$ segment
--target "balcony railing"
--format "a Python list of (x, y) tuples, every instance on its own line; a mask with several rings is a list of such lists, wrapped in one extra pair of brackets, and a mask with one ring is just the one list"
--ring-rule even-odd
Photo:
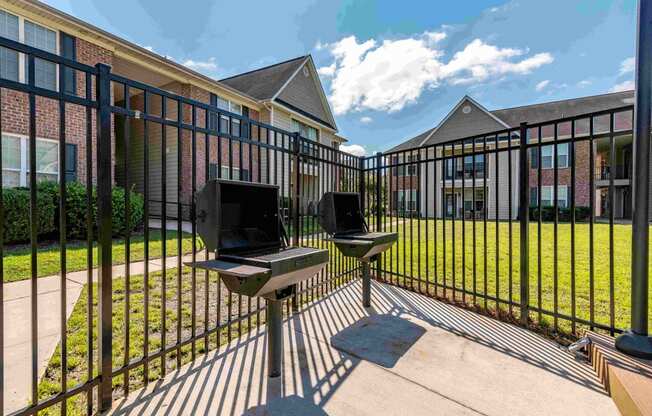
[(611, 179), (612, 171), (613, 173), (613, 179), (616, 180), (631, 179), (631, 166), (627, 165), (617, 165), (612, 168), (609, 166), (604, 166), (596, 167), (595, 174), (595, 181), (607, 181)]

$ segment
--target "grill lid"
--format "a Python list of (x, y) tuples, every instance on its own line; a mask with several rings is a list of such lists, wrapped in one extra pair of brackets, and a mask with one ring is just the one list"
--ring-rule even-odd
[(233, 254), (250, 252), (267, 249), (278, 249), (284, 247), (279, 214), (279, 188), (276, 186), (226, 180), (210, 180), (196, 195), (197, 221), (197, 229), (208, 250), (213, 251), (217, 250), (221, 254)]
[(361, 211), (360, 201), (360, 197), (358, 193), (346, 192), (327, 192), (322, 197), (319, 203), (319, 221), (321, 226), (328, 234), (335, 235), (343, 235), (353, 233), (367, 232), (367, 227)]

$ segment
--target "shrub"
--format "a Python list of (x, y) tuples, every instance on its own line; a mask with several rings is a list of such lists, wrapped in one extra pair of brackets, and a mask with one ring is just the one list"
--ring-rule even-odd
[[(2, 190), (2, 201), (4, 209), (3, 226), (3, 241), (6, 243), (19, 242), (26, 242), (30, 240), (30, 190), (27, 188), (6, 188)], [(56, 188), (46, 186), (43, 192), (37, 191), (36, 205), (37, 209), (37, 232), (38, 236), (48, 235), (56, 231), (56, 203), (57, 199), (56, 194)]]
[[(578, 206), (575, 209), (575, 218), (576, 222), (580, 222), (588, 220), (590, 213), (590, 207)], [(555, 218), (555, 210), (553, 206), (546, 206), (541, 208), (541, 220), (545, 222), (553, 222)], [(558, 208), (558, 222), (571, 222), (571, 208)], [(535, 221), (539, 219), (539, 211), (538, 207), (530, 207), (530, 220)]]
[[(28, 188), (4, 188), (3, 192), (4, 220), (4, 243), (28, 242), (30, 238), (30, 192)], [(59, 184), (55, 182), (44, 181), (37, 184), (38, 237), (58, 238), (57, 232), (59, 228)], [(87, 235), (87, 189), (83, 184), (76, 182), (69, 182), (66, 187), (66, 235), (68, 239), (85, 239)], [(127, 229), (134, 230), (142, 226), (144, 214), (144, 201), (142, 196), (132, 191), (130, 195), (130, 216), (129, 227), (126, 223), (125, 199), (125, 190), (120, 187), (113, 187), (112, 194), (113, 213), (112, 224), (112, 236), (121, 236), (125, 234)], [(96, 189), (92, 188), (91, 206), (93, 230), (93, 235), (97, 236), (97, 206)]]
[(112, 194), (112, 207), (113, 211), (112, 216), (112, 234), (115, 236), (121, 236), (126, 234), (127, 228), (131, 231), (141, 226), (142, 224), (144, 213), (144, 200), (142, 196), (132, 191), (130, 193), (130, 212), (129, 225), (127, 226), (126, 216), (125, 193), (125, 189), (120, 187), (114, 187)]
[[(87, 217), (87, 188), (82, 184), (78, 182), (69, 182), (66, 187), (66, 205), (67, 237), (73, 239), (85, 239), (87, 235), (87, 229), (86, 225)], [(91, 201), (91, 223), (96, 224), (96, 199), (95, 190), (93, 187)]]

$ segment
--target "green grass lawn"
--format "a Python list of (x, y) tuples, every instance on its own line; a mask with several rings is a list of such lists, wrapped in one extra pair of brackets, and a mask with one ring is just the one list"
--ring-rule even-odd
[[(31, 277), (31, 252), (29, 244), (4, 247), (4, 282), (10, 282), (28, 279)], [(37, 273), (39, 277), (55, 275), (60, 272), (60, 247), (58, 243), (45, 244), (38, 247), (37, 262)], [(87, 250), (85, 241), (71, 241), (66, 245), (66, 257), (67, 271), (72, 272), (87, 269)], [(132, 235), (130, 243), (130, 258), (131, 262), (144, 260), (145, 239), (142, 233)], [(150, 258), (160, 258), (162, 254), (162, 238), (160, 230), (150, 230), (149, 253)], [(113, 239), (113, 265), (124, 264), (126, 259), (126, 247), (124, 239)], [(171, 256), (176, 256), (178, 243), (177, 232), (169, 230), (166, 233), (166, 255)], [(192, 235), (183, 232), (182, 239), (182, 249), (185, 254), (192, 250)], [(97, 266), (97, 244), (93, 243), (93, 267)], [(201, 243), (198, 238), (197, 248), (201, 247)]]
[[(205, 273), (196, 273), (196, 308), (195, 312), (196, 334), (202, 334), (206, 325), (210, 330), (218, 325), (218, 308), (220, 312), (220, 324), (228, 323), (229, 305), (232, 319), (230, 337), (234, 339), (260, 324), (264, 323), (265, 314), (255, 315), (236, 323), (238, 316), (244, 316), (251, 305), (252, 310), (266, 305), (262, 299), (240, 298), (236, 295), (230, 296), (223, 284), (218, 288), (218, 274), (209, 273), (207, 281)], [(143, 275), (131, 276), (129, 287), (129, 350), (125, 346), (127, 331), (125, 309), (127, 288), (124, 277), (113, 281), (113, 368), (123, 367), (124, 363), (142, 358), (144, 353), (145, 315), (145, 281)], [(71, 388), (88, 380), (88, 352), (87, 348), (88, 328), (88, 285), (83, 290), (68, 320), (67, 335), (67, 387)], [(177, 311), (178, 299), (177, 268), (168, 269), (166, 275), (166, 346), (176, 345), (177, 340), (177, 322), (181, 321), (181, 339), (188, 339), (192, 334), (192, 299), (193, 289), (191, 269), (185, 266), (182, 270), (180, 291), (181, 316)], [(162, 344), (162, 306), (164, 302), (162, 291), (163, 276), (161, 272), (154, 272), (149, 276), (148, 343), (150, 354), (158, 351)], [(61, 347), (59, 343), (49, 362), (44, 375), (39, 384), (39, 400), (44, 400), (61, 392)], [(203, 339), (196, 342), (196, 351), (198, 355), (229, 342), (229, 331), (225, 328), (208, 336), (208, 346)], [(84, 393), (67, 401), (67, 415), (84, 415), (86, 408), (86, 397)], [(92, 329), (94, 362), (97, 363), (97, 310), (98, 306), (97, 285), (93, 283), (93, 320)], [(143, 386), (145, 381), (145, 372), (142, 365), (129, 372), (129, 390), (133, 391)], [(149, 364), (148, 381), (154, 381), (161, 377), (161, 360), (157, 359)], [(124, 395), (125, 376), (113, 378), (114, 400)], [(165, 365), (168, 372), (177, 368), (177, 350), (167, 354)], [(181, 366), (192, 360), (192, 350), (190, 344), (180, 349)], [(61, 414), (60, 404), (38, 413), (52, 416)], [(303, 302), (310, 302), (310, 292), (299, 298)], [(334, 279), (333, 288), (343, 283), (347, 279)], [(205, 308), (208, 304), (208, 322), (205, 321)], [(92, 371), (95, 377), (98, 373), (96, 363)], [(206, 282), (208, 282), (208, 297), (206, 297)]]
[[(453, 239), (453, 225), (450, 219), (446, 221), (445, 244), (442, 220), (436, 220), (437, 232), (435, 238), (435, 220), (399, 219), (394, 218), (392, 229), (399, 232), (399, 241), (385, 258), (384, 265), (386, 270), (403, 275), (418, 277), (431, 282), (438, 281), (462, 289), (473, 290), (474, 285), (473, 238), (473, 223), (466, 220), (464, 247), (462, 242), (463, 228), (460, 220), (455, 221), (455, 239)], [(613, 263), (609, 259), (609, 224), (594, 224), (594, 292), (595, 322), (610, 325), (610, 273), (613, 266), (613, 320), (617, 328), (628, 328), (630, 319), (630, 303), (631, 225), (615, 225), (613, 231)], [(538, 256), (538, 229), (536, 223), (530, 223), (529, 249), (530, 269), (529, 275), (530, 305), (539, 306), (539, 287), (541, 292), (540, 304), (543, 309), (553, 311), (555, 307), (555, 293), (557, 293), (557, 311), (567, 315), (572, 315), (571, 298), (572, 291), (571, 254), (571, 224), (559, 224), (557, 232), (557, 283), (555, 287), (555, 250), (554, 225), (547, 223), (541, 225), (541, 257)], [(475, 264), (475, 285), (477, 293), (495, 296), (497, 291), (501, 299), (509, 299), (510, 283), (509, 222), (487, 222), (485, 259), (485, 234), (482, 221), (476, 221)], [(589, 236), (589, 225), (585, 223), (575, 225), (575, 280), (576, 316), (586, 320), (590, 319)], [(512, 222), (512, 270), (511, 277), (512, 299), (520, 303), (519, 222)], [(496, 261), (496, 231), (499, 236), (498, 267)], [(544, 316), (541, 325), (549, 325), (553, 320)], [(560, 320), (560, 329), (567, 330), (571, 326)], [(541, 282), (539, 285), (539, 259), (541, 263)], [(477, 302), (484, 306), (484, 300), (478, 297)], [(453, 246), (455, 250), (455, 263), (453, 267)], [(465, 270), (461, 269), (464, 256)], [(467, 295), (467, 303), (473, 299)], [(531, 317), (539, 317), (533, 312)]]
[[(113, 286), (113, 367), (117, 368), (123, 365), (126, 358), (133, 360), (143, 356), (145, 319), (144, 292), (145, 284), (143, 275), (131, 277), (130, 283), (129, 334), (130, 339), (128, 354), (125, 349), (126, 330), (125, 323), (125, 300), (126, 288), (124, 279), (115, 279)], [(87, 307), (88, 287), (85, 287), (68, 321), (67, 338), (68, 359), (67, 363), (68, 377), (68, 386), (72, 387), (87, 380), (87, 339), (88, 335), (87, 318)], [(161, 348), (162, 318), (162, 274), (157, 272), (150, 275), (149, 284), (150, 295), (149, 312), (149, 348), (152, 353)], [(175, 345), (177, 337), (177, 269), (168, 269), (166, 277), (167, 292), (166, 307), (166, 345)], [(39, 399), (48, 398), (61, 391), (61, 354), (59, 345), (51, 358), (45, 373), (39, 385)], [(192, 291), (192, 280), (189, 268), (184, 268), (181, 281), (181, 316), (182, 340), (191, 336), (192, 319), (191, 295)], [(197, 273), (197, 306), (196, 317), (197, 333), (202, 332), (204, 327), (204, 289), (205, 273)], [(209, 327), (215, 327), (216, 323), (217, 275), (212, 273), (209, 276)], [(85, 415), (86, 403), (86, 395), (79, 395), (68, 401), (68, 415)], [(129, 382), (131, 391), (144, 385), (144, 370), (141, 366), (129, 372)], [(161, 359), (150, 363), (148, 377), (150, 381), (158, 379), (161, 374)], [(114, 377), (114, 399), (123, 395), (124, 376)], [(166, 355), (166, 369), (171, 370), (176, 368), (177, 356), (176, 351)], [(192, 360), (191, 345), (181, 348), (181, 361), (182, 365)], [(97, 360), (97, 312), (93, 317), (94, 356)], [(209, 348), (214, 349), (218, 344), (218, 334), (214, 333), (209, 338)], [(198, 355), (207, 351), (206, 346), (202, 340), (196, 344)], [(97, 311), (97, 286), (93, 283), (93, 308)], [(38, 414), (60, 414), (59, 405)], [(219, 345), (227, 341), (226, 330), (219, 333)], [(242, 323), (241, 332), (248, 331), (248, 323), (245, 319)], [(232, 309), (237, 314), (237, 297), (233, 296), (231, 300), (235, 304)], [(224, 309), (229, 301), (228, 294), (221, 302)], [(238, 328), (235, 324), (231, 336), (238, 337)], [(256, 325), (254, 315), (251, 325)], [(226, 321), (226, 316), (222, 315), (222, 322)], [(93, 372), (97, 376), (97, 364)], [(243, 302), (246, 308), (246, 298)]]

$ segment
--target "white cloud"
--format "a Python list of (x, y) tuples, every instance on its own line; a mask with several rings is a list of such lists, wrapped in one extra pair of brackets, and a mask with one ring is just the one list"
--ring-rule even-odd
[(624, 75), (634, 71), (635, 65), (635, 58), (633, 57), (629, 57), (621, 62), (620, 68), (619, 71), (619, 75)]
[(623, 82), (622, 82), (615, 85), (609, 90), (612, 92), (617, 92), (621, 91), (632, 90), (635, 88), (635, 84), (633, 80), (628, 80)]
[(437, 43), (446, 38), (445, 32), (425, 32), (413, 37), (380, 41), (373, 39), (358, 41), (353, 35), (322, 47), (331, 53), (334, 62), (319, 69), (321, 75), (331, 78), (330, 97), (335, 113), (340, 114), (368, 109), (379, 111), (395, 112), (416, 101), (425, 89), (435, 89), (443, 83), (456, 84), (473, 84), (508, 75), (526, 74), (541, 66), (553, 62), (553, 57), (547, 53), (539, 53), (526, 58), (527, 50), (496, 47), (476, 38), (462, 50), (456, 52), (448, 62), (443, 60), (444, 53)]
[(374, 120), (370, 117), (368, 116), (364, 116), (360, 118), (360, 122), (364, 124), (368, 124), (372, 122)]
[(537, 91), (541, 91), (547, 87), (549, 85), (550, 81), (551, 80), (545, 80), (536, 84), (535, 89)]
[(336, 68), (336, 67), (335, 63), (332, 64), (328, 66), (318, 68), (318, 73), (322, 76), (327, 77), (331, 77), (335, 74)]
[(592, 81), (588, 79), (584, 79), (586, 80), (582, 80), (577, 83), (577, 86), (581, 88), (587, 87), (591, 85), (592, 85)]
[(339, 149), (344, 152), (357, 156), (361, 157), (366, 155), (366, 153), (365, 149), (361, 146), (359, 145), (353, 144), (351, 145), (340, 145)]
[(211, 57), (204, 61), (199, 61), (188, 59), (182, 62), (183, 65), (191, 69), (201, 72), (213, 72), (217, 70), (218, 66), (215, 57)]

